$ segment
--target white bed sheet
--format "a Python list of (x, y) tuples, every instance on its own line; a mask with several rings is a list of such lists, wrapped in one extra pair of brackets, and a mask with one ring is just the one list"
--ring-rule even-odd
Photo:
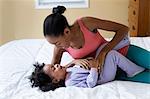
[[(16, 40), (8, 43), (0, 47), (0, 99), (150, 99), (150, 84), (139, 83), (126, 81), (115, 81), (111, 82), (98, 86), (94, 88), (85, 88), (67, 87), (59, 88), (54, 91), (45, 92), (41, 92), (38, 88), (31, 88), (31, 86), (28, 78), (34, 68), (34, 67), (31, 65), (37, 61), (41, 63), (43, 62), (46, 63), (50, 63), (52, 56), (53, 46), (44, 40), (42, 39), (25, 39), (23, 40)], [(135, 37), (137, 38), (131, 38), (131, 43), (139, 46), (150, 51), (150, 37), (139, 38)], [(60, 64), (65, 64), (72, 60), (72, 57), (68, 55), (70, 54), (65, 53), (63, 58), (63, 62)]]

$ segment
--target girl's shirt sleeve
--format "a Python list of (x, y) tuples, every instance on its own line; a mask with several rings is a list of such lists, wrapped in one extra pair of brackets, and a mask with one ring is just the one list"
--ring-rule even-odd
[[(91, 68), (89, 72), (89, 74), (84, 81), (81, 81), (73, 85), (73, 86), (85, 88), (92, 88), (96, 86), (98, 78), (98, 73), (96, 68)], [(85, 80), (86, 80), (86, 81), (85, 82)]]
[(87, 85), (87, 87), (91, 88), (95, 86), (96, 86), (98, 78), (98, 72), (96, 68), (91, 68), (90, 73), (87, 77), (86, 81)]
[(73, 75), (70, 75), (69, 79), (67, 80), (65, 84), (67, 85), (65, 86), (73, 86), (85, 88), (91, 88), (96, 86), (98, 78), (98, 72), (96, 68), (91, 68), (90, 71), (89, 71), (82, 69), (78, 69), (78, 72), (74, 67), (71, 71), (73, 72)]

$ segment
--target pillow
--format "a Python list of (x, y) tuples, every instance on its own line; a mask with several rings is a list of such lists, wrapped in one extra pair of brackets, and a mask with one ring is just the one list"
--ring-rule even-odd
[[(45, 42), (41, 48), (40, 49), (35, 59), (36, 62), (41, 63), (50, 64), (52, 60), (54, 48), (54, 45), (51, 44), (46, 41)], [(64, 53), (63, 54), (63, 58), (62, 56), (61, 64), (62, 66), (65, 65), (73, 60), (73, 58), (69, 55), (70, 54), (66, 52)]]

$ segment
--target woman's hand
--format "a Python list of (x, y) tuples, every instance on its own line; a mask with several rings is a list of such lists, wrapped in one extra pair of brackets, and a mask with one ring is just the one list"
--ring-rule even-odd
[(99, 70), (102, 70), (104, 65), (105, 59), (108, 52), (107, 50), (103, 49), (102, 50), (96, 59), (96, 63), (95, 63), (98, 67)]
[(98, 68), (98, 65), (96, 63), (96, 59), (92, 58), (94, 57), (89, 57), (85, 59), (89, 60), (88, 61), (90, 69), (91, 68)]
[(75, 65), (84, 66), (82, 67), (88, 69), (88, 66), (89, 64), (87, 59), (76, 59), (72, 61), (66, 65), (64, 66), (68, 68), (69, 67), (71, 67)]
[(71, 67), (75, 65), (78, 65), (82, 67), (82, 68), (89, 69), (90, 67), (89, 68), (90, 64), (89, 59), (87, 58), (85, 59), (76, 59), (71, 62), (65, 66), (70, 67)]
[(88, 59), (76, 59), (72, 61), (73, 64), (82, 66), (86, 66), (90, 65), (88, 61)]

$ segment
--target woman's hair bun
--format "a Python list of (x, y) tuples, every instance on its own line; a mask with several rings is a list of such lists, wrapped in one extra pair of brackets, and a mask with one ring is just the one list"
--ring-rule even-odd
[(54, 7), (52, 11), (53, 14), (63, 14), (66, 9), (64, 6), (56, 6), (58, 7)]

